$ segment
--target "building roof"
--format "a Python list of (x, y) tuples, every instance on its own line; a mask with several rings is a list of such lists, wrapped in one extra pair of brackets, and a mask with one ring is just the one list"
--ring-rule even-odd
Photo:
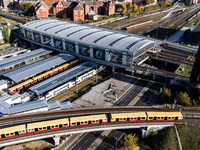
[(61, 109), (67, 109), (72, 108), (72, 106), (70, 102), (71, 101), (68, 101), (60, 103)]
[(48, 102), (48, 109), (51, 110), (60, 108), (60, 104), (58, 100), (56, 100)]
[(27, 66), (11, 72), (5, 74), (3, 75), (11, 79), (15, 82), (18, 82), (24, 79), (28, 78), (53, 67), (61, 64), (71, 60), (75, 58), (74, 56), (67, 54), (60, 54), (56, 56), (54, 56), (52, 57), (44, 60)]
[(2, 79), (1, 81), (0, 79), (0, 85), (2, 85), (8, 82), (6, 82), (6, 81)]
[(45, 35), (53, 36), (54, 38), (63, 39), (73, 42), (78, 42), (79, 44), (88, 45), (100, 48), (101, 49), (108, 49), (117, 51), (121, 53), (124, 51), (131, 53), (134, 53), (139, 50), (146, 46), (151, 45), (155, 43), (155, 41), (149, 38), (132, 34), (130, 34), (113, 30), (106, 29), (93, 26), (86, 25), (73, 23), (71, 22), (66, 22), (57, 20), (47, 19), (42, 19), (44, 20), (30, 22), (20, 26), (23, 28), (34, 32), (36, 32), (41, 33)]
[(0, 61), (0, 70), (4, 69), (8, 67), (15, 66), (13, 65), (19, 64), (28, 60), (39, 57), (40, 56), (48, 54), (52, 52), (53, 51), (49, 50), (46, 49), (41, 48), (30, 52), (25, 53), (12, 57), (1, 60)]
[(11, 99), (11, 96), (9, 94), (5, 94), (1, 96), (0, 97), (0, 101), (6, 101), (7, 99)]
[(78, 3), (76, 7), (75, 6), (74, 10), (84, 10), (84, 9), (81, 3)]
[(50, 90), (51, 89), (55, 88), (55, 87), (64, 83), (67, 81), (68, 81), (74, 78), (75, 77), (80, 75), (88, 71), (97, 66), (97, 64), (88, 62), (84, 62), (86, 63), (83, 63), (68, 70), (59, 74), (44, 81), (40, 83), (39, 83), (36, 85), (29, 88), (30, 90), (38, 94), (38, 95)]

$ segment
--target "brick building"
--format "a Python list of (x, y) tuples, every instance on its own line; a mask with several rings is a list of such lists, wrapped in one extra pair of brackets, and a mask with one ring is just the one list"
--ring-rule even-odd
[(56, 1), (58, 2), (47, 0), (49, 1), (44, 0), (46, 1), (41, 1), (37, 3), (35, 8), (36, 12), (36, 17), (39, 18), (47, 19), (49, 17), (66, 18), (68, 18), (75, 21), (80, 21), (80, 20), (84, 21), (84, 8), (82, 3), (78, 1), (76, 2), (72, 2)]
[(110, 15), (115, 13), (115, 6), (112, 1), (101, 1), (85, 2), (85, 8), (84, 6), (80, 1), (74, 2), (65, 2), (65, 0), (55, 1), (57, 0), (45, 0), (37, 3), (35, 8), (36, 12), (36, 17), (39, 18), (47, 19), (49, 17), (68, 18), (75, 21), (84, 21), (84, 18), (87, 17), (88, 13), (91, 12), (95, 15)]

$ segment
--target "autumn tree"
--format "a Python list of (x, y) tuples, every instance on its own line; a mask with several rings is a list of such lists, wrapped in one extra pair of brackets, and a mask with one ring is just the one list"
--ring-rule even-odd
[(163, 97), (165, 101), (166, 102), (171, 103), (172, 97), (171, 89), (165, 88), (163, 90)]
[(192, 104), (191, 100), (189, 96), (186, 92), (182, 93), (184, 92), (181, 92), (177, 94), (176, 97), (178, 101), (178, 103), (184, 106), (191, 106)]
[(116, 10), (121, 10), (119, 9), (123, 10), (123, 5), (119, 3), (120, 4), (118, 4), (115, 6)]
[(5, 43), (9, 43), (10, 41), (9, 30), (7, 26), (6, 25), (3, 27), (3, 31), (4, 41)]
[(132, 3), (130, 2), (126, 3), (126, 5), (127, 11), (132, 9), (133, 7)]
[(133, 7), (133, 12), (137, 13), (138, 11), (138, 7), (134, 2)]
[(121, 150), (135, 150), (137, 146), (137, 139), (135, 136), (134, 138), (132, 134), (126, 134), (122, 140), (123, 146), (123, 147), (119, 149)]
[(122, 14), (126, 14), (127, 9), (125, 3), (122, 8)]
[(18, 4), (19, 8), (23, 11), (24, 14), (29, 15), (35, 13), (35, 8), (33, 4), (29, 2), (22, 2)]

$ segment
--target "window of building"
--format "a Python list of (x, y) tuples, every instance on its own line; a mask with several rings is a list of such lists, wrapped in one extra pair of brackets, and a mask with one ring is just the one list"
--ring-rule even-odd
[(93, 57), (97, 59), (104, 60), (105, 60), (105, 51), (94, 48), (93, 51)]
[(63, 44), (62, 40), (54, 39), (54, 47), (59, 49), (63, 49)]
[(74, 53), (76, 53), (75, 48), (75, 44), (65, 42), (66, 50), (67, 51)]
[(31, 40), (32, 40), (32, 36), (30, 31), (25, 30), (26, 37)]
[(51, 37), (45, 36), (43, 36), (43, 44), (51, 46)]
[(80, 46), (79, 44), (79, 54), (81, 55), (88, 56), (89, 58), (90, 54), (90, 48), (88, 47)]
[(114, 63), (121, 64), (122, 64), (123, 57), (122, 53), (118, 53), (111, 51), (109, 51), (109, 61)]

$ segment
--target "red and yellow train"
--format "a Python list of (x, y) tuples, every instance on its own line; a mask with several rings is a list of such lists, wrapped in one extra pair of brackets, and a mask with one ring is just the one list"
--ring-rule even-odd
[(105, 114), (87, 115), (71, 117), (61, 118), (63, 119), (57, 119), (45, 121), (41, 121), (37, 122), (18, 125), (10, 127), (1, 128), (0, 131), (0, 139), (5, 138), (16, 136), (20, 136), (20, 135), (33, 133), (45, 131), (58, 129), (63, 128), (78, 126), (91, 125), (91, 126), (97, 124), (117, 123), (124, 122), (135, 122), (148, 121), (146, 122), (155, 121), (181, 121), (183, 120), (183, 116), (181, 112), (133, 112), (129, 113), (111, 113)]

